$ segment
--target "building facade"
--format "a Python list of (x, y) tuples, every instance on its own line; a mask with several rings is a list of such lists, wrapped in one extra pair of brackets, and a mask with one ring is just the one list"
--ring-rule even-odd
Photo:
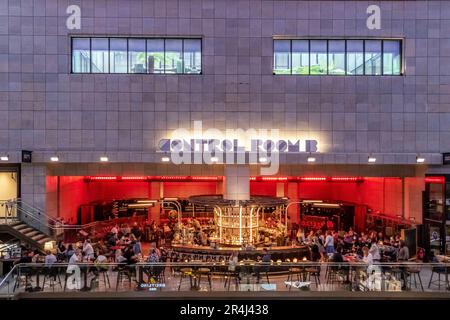
[[(0, 136), (2, 200), (16, 196), (51, 215), (76, 223), (86, 219), (79, 217), (79, 205), (96, 201), (129, 197), (182, 197), (202, 193), (226, 193), (226, 184), (212, 177), (234, 177), (245, 193), (285, 196), (292, 200), (317, 198), (363, 204), (385, 216), (424, 225), (423, 238), (438, 240), (436, 247), (443, 250), (446, 231), (445, 175), (450, 171), (443, 163), (443, 153), (450, 151), (450, 1), (300, 1), (236, 0), (116, 0), (106, 1), (82, 0), (0, 0)], [(173, 138), (174, 131), (181, 128), (193, 130), (195, 121), (201, 121), (204, 129), (277, 129), (281, 140), (306, 142), (297, 152), (280, 153), (279, 169), (264, 180), (259, 170), (265, 164), (240, 164), (241, 170), (234, 170), (218, 161), (214, 163), (175, 164), (165, 158), (168, 152), (161, 149), (161, 140)], [(121, 181), (121, 187), (115, 187), (112, 181), (99, 181), (95, 188), (91, 177), (133, 177), (141, 182)], [(299, 222), (299, 204), (290, 207), (291, 220)], [(32, 163), (22, 162), (22, 150), (32, 151)], [(308, 178), (325, 178), (321, 186), (318, 181), (307, 186)], [(356, 177), (364, 177), (364, 185), (351, 182)], [(171, 177), (179, 177), (179, 182), (167, 182)]]

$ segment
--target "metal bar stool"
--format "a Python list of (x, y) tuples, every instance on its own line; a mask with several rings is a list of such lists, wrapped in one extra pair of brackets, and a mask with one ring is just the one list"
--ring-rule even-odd
[(178, 288), (178, 291), (180, 291), (183, 279), (187, 277), (189, 277), (190, 283), (190, 288), (194, 287), (193, 286), (192, 278), (193, 276), (193, 269), (191, 268), (181, 268), (180, 271), (181, 275), (180, 276), (180, 280)]
[(414, 284), (415, 288), (418, 288), (417, 283), (417, 277), (422, 291), (424, 291), (424, 290), (420, 274), (420, 270), (419, 268), (415, 268), (411, 267), (406, 269), (406, 274), (409, 278), (408, 284), (409, 282), (409, 288), (412, 289), (412, 282), (414, 279)]

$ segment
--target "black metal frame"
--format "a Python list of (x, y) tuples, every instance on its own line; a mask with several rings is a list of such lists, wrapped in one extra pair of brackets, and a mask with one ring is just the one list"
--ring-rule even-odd
[[(404, 39), (396, 38), (328, 38), (324, 39), (320, 38), (273, 38), (273, 54), (272, 65), (273, 74), (281, 76), (286, 75), (315, 76), (404, 76), (404, 60), (403, 53)], [(308, 51), (309, 59), (308, 74), (301, 74), (293, 73), (292, 66), (292, 41), (296, 40), (303, 40), (308, 41)], [(326, 51), (327, 59), (326, 74), (311, 74), (311, 40), (321, 40), (326, 41), (327, 53)], [(345, 74), (329, 74), (329, 41), (340, 40), (345, 41), (344, 63), (345, 67)], [(351, 41), (356, 40), (362, 41), (363, 45), (363, 74), (349, 74), (347, 68), (348, 63), (347, 60), (347, 41)], [(384, 74), (384, 41), (399, 41), (400, 67), (400, 74)], [(366, 41), (370, 41), (372, 40), (377, 40), (381, 41), (381, 50), (380, 54), (381, 64), (381, 73), (378, 75), (366, 74), (366, 61), (365, 57), (366, 51)], [(275, 46), (275, 42), (280, 40), (290, 41), (289, 60), (289, 65), (290, 73), (286, 74), (277, 74), (274, 69)]]
[[(200, 37), (132, 37), (110, 36), (70, 36), (70, 74), (122, 74), (141, 75), (145, 74), (150, 75), (203, 75), (203, 39)], [(129, 69), (129, 39), (138, 39), (145, 40), (145, 49), (146, 59), (145, 63), (148, 71), (148, 61), (147, 40), (156, 39), (163, 40), (164, 50), (163, 48), (164, 60), (164, 73), (132, 73)], [(92, 56), (92, 39), (108, 39), (108, 72), (92, 72), (92, 58), (91, 60), (89, 66), (89, 72), (75, 72), (73, 69), (73, 39), (89, 39), (89, 53), (91, 58)], [(111, 72), (111, 61), (110, 54), (111, 50), (110, 41), (112, 39), (126, 39), (127, 49), (126, 48), (127, 56), (127, 72), (121, 73), (115, 72)], [(184, 50), (184, 44), (185, 40), (200, 40), (200, 52), (201, 56), (200, 65), (200, 73), (185, 73)], [(182, 73), (166, 73), (166, 66), (165, 62), (166, 52), (166, 40), (181, 40), (181, 51)]]

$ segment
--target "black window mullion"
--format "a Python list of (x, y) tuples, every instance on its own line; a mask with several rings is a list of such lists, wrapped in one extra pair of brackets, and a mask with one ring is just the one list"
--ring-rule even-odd
[(129, 70), (130, 65), (129, 60), (130, 59), (129, 52), (129, 44), (130, 38), (127, 38), (126, 44), (127, 44), (126, 50), (126, 54), (127, 68), (127, 74), (130, 74), (130, 68)]
[(308, 75), (311, 75), (311, 47), (310, 43), (311, 41), (309, 38), (308, 41)]
[(144, 37), (145, 45), (145, 68), (147, 74), (148, 72), (148, 56), (147, 41), (149, 39), (145, 38)]
[(108, 68), (107, 72), (108, 74), (111, 73), (111, 63), (110, 59), (111, 61), (110, 54), (111, 56), (110, 50), (111, 52), (110, 47), (110, 38), (108, 38), (108, 48), (107, 52), (108, 60)]
[(344, 40), (344, 66), (345, 70), (344, 71), (344, 75), (347, 75), (347, 40)]
[(326, 40), (326, 65), (327, 63), (326, 69), (327, 67), (326, 71), (326, 75), (329, 75), (329, 40)]
[(365, 65), (366, 63), (366, 58), (365, 54), (366, 54), (365, 46), (366, 40), (363, 40), (363, 75), (366, 75)]
[(290, 73), (292, 76), (293, 72), (293, 61), (292, 63), (293, 57), (293, 48), (292, 50), (293, 44), (293, 40), (290, 40), (290, 56), (288, 58), (288, 62), (290, 65), (289, 64), (290, 69)]
[(384, 40), (381, 40), (381, 71), (380, 75), (384, 75)]
[(184, 58), (184, 43), (185, 39), (181, 39), (181, 45), (182, 43), (181, 51), (182, 67), (181, 73), (184, 74), (185, 74), (185, 67), (184, 63), (185, 65)]
[(88, 73), (92, 73), (92, 38), (89, 38), (89, 54), (90, 52), (89, 57), (89, 68)]
[(163, 74), (166, 74), (166, 40), (168, 39), (163, 39)]

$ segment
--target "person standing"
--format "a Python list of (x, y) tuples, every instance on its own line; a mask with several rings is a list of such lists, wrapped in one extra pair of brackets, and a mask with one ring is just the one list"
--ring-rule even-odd
[(325, 250), (328, 255), (332, 254), (335, 252), (334, 245), (334, 239), (331, 233), (331, 231), (327, 231), (327, 235), (325, 239)]

